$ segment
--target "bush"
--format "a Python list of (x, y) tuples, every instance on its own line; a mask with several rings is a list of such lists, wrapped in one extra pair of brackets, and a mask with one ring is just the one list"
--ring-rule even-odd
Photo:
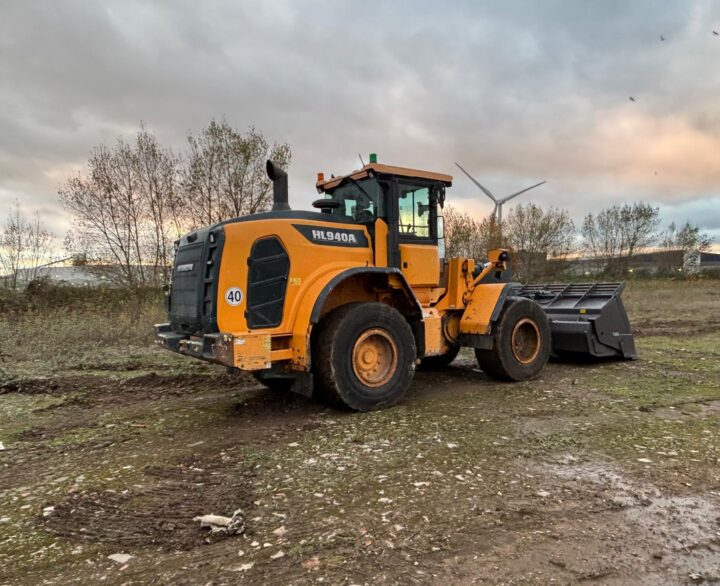
[(86, 369), (110, 364), (117, 365), (120, 370), (124, 369), (137, 353), (146, 353), (153, 345), (153, 325), (165, 319), (164, 296), (160, 289), (142, 289), (82, 288), (36, 281), (21, 292), (0, 291), (0, 356), (5, 356), (0, 366), (7, 374), (74, 368)]
[(159, 288), (138, 288), (132, 289), (101, 287), (78, 287), (53, 283), (45, 279), (34, 280), (22, 291), (0, 290), (0, 313), (17, 313), (64, 309), (75, 311), (99, 310), (110, 312), (124, 311), (129, 308), (155, 304), (162, 308), (164, 301), (164, 292)]

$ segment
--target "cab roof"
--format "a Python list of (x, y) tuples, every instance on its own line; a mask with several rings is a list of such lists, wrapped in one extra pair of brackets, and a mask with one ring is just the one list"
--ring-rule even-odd
[(395, 166), (386, 165), (377, 163), (370, 163), (365, 165), (360, 169), (346, 175), (334, 177), (327, 180), (317, 182), (316, 186), (319, 193), (339, 186), (345, 179), (349, 177), (357, 181), (368, 177), (374, 174), (382, 174), (429, 180), (441, 182), (447, 187), (451, 187), (453, 177), (446, 174)]

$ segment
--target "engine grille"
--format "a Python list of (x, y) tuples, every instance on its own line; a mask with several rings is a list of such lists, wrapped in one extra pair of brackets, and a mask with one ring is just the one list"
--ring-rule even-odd
[(217, 315), (214, 301), (217, 296), (217, 281), (220, 257), (224, 236), (222, 226), (198, 231), (185, 236), (179, 241), (173, 269), (168, 309), (172, 329), (177, 332), (188, 334), (210, 333), (217, 331)]
[(246, 318), (249, 329), (277, 327), (282, 321), (285, 296), (290, 264), (288, 255), (279, 239), (275, 237), (266, 237), (258, 240), (253, 244), (248, 262), (249, 268)]

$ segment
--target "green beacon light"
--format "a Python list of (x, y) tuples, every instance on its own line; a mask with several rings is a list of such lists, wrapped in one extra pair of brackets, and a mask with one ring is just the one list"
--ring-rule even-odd
[(372, 164), (376, 164), (377, 162), (377, 154), (375, 153), (370, 153), (369, 156), (369, 163)]

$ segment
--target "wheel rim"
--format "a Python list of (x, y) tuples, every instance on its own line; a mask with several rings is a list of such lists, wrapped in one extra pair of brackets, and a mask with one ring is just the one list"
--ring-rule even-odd
[(354, 374), (363, 385), (375, 388), (386, 384), (392, 377), (397, 370), (398, 353), (395, 341), (387, 331), (379, 328), (373, 328), (362, 333), (354, 344), (352, 356), (352, 362)]
[(538, 326), (534, 320), (526, 317), (519, 320), (515, 325), (512, 332), (512, 352), (517, 361), (523, 364), (527, 364), (531, 363), (536, 359), (540, 352), (541, 344), (541, 338)]

